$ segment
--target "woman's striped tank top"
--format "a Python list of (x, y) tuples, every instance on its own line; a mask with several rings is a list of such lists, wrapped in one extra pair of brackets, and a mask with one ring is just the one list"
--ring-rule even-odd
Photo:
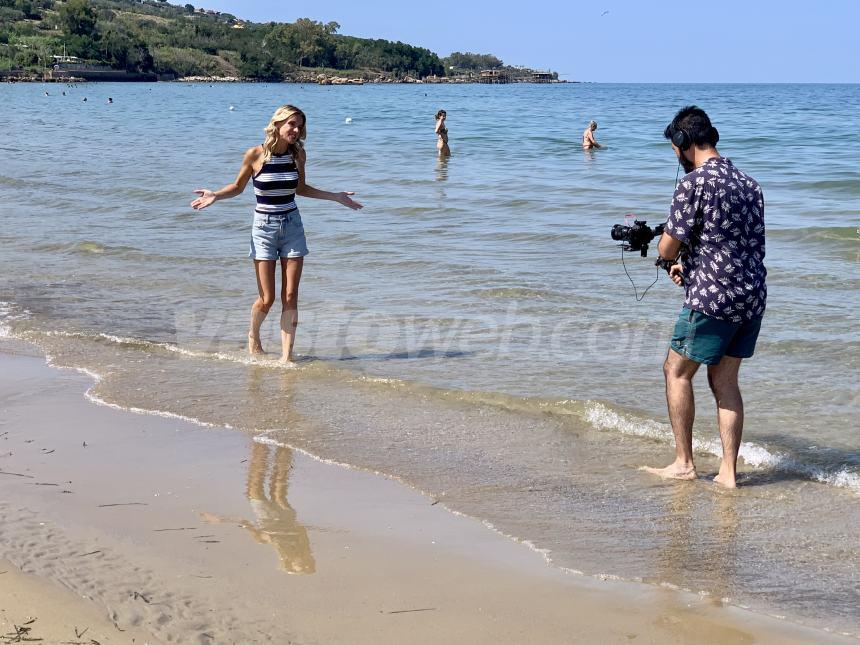
[(291, 154), (286, 154), (279, 156), (273, 156), (267, 161), (253, 178), (254, 191), (257, 203), (256, 212), (264, 214), (283, 214), (291, 212), (297, 208), (294, 198), (299, 178), (297, 167)]

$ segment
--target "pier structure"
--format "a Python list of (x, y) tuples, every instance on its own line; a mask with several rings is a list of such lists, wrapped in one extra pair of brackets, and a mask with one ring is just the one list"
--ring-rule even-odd
[(534, 83), (551, 83), (555, 80), (552, 72), (537, 71), (533, 71), (531, 75), (532, 81)]
[(498, 69), (491, 69), (487, 70), (481, 70), (479, 78), (480, 83), (489, 84), (502, 84), (509, 83), (510, 79), (509, 75)]

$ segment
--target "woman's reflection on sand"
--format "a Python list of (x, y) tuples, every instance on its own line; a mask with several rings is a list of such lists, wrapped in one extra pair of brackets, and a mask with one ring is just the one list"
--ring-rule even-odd
[[(269, 445), (252, 440), (247, 476), (246, 494), (255, 517), (255, 521), (238, 518), (226, 518), (207, 513), (201, 514), (204, 520), (211, 523), (236, 523), (249, 532), (257, 543), (271, 545), (278, 554), (281, 569), (291, 574), (310, 574), (315, 572), (315, 562), (311, 549), (307, 529), (298, 521), (296, 512), (288, 502), (289, 475), (293, 464), (293, 451), (286, 447)], [(292, 399), (296, 376), (288, 370), (282, 371), (280, 382), (272, 380), (272, 371), (252, 366), (248, 373), (248, 418), (253, 419), (256, 425), (260, 423), (288, 426), (301, 423), (301, 419), (292, 409)], [(274, 410), (274, 418), (261, 418), (250, 415), (259, 414), (260, 410)]]
[[(255, 521), (238, 518), (226, 518), (207, 513), (202, 514), (203, 519), (210, 523), (234, 522), (249, 532), (257, 543), (271, 545), (277, 553), (280, 561), (280, 569), (291, 574), (310, 574), (315, 572), (315, 562), (311, 549), (307, 530), (297, 519), (296, 512), (287, 501), (289, 472), (292, 467), (292, 450), (281, 446), (274, 447), (274, 456), (270, 463), (270, 446), (253, 441), (248, 469), (246, 493), (255, 517)], [(265, 486), (268, 478), (268, 492)]]
[[(289, 473), (293, 462), (292, 450), (281, 446), (275, 447), (271, 468), (269, 462), (270, 446), (253, 442), (248, 474), (247, 495), (256, 518), (256, 524), (245, 522), (243, 526), (259, 544), (271, 544), (279, 555), (281, 568), (289, 573), (314, 573), (315, 565), (306, 528), (298, 522), (295, 510), (290, 506), (287, 500)], [(269, 489), (266, 495), (266, 480), (269, 474)]]

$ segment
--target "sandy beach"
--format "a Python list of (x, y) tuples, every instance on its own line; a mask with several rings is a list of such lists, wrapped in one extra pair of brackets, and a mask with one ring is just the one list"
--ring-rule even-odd
[(238, 431), (95, 405), (83, 396), (93, 380), (85, 374), (53, 368), (29, 345), (6, 342), (0, 355), (0, 558), (0, 618), (7, 643), (23, 627), (45, 643), (518, 643), (605, 642), (805, 643), (849, 640), (667, 588), (574, 575), (548, 566), (541, 555), (391, 479), (318, 461), (291, 449), (268, 445)]

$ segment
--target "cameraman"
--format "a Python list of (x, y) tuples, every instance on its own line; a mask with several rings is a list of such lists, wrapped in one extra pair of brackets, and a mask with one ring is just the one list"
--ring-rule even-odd
[(669, 275), (676, 284), (685, 286), (685, 302), (675, 326), (664, 369), (668, 410), (676, 445), (676, 459), (666, 468), (645, 468), (649, 472), (664, 478), (692, 480), (696, 478), (692, 445), (692, 430), (695, 413), (692, 380), (701, 364), (707, 364), (708, 380), (716, 401), (723, 457), (715, 482), (729, 488), (736, 487), (736, 465), (744, 421), (743, 403), (738, 384), (738, 373), (742, 360), (753, 355), (766, 303), (764, 206), (762, 192), (757, 182), (737, 168), (716, 150), (719, 134), (704, 111), (693, 105), (679, 111), (664, 132), (686, 173), (676, 188), (658, 249), (660, 257), (673, 261)]

